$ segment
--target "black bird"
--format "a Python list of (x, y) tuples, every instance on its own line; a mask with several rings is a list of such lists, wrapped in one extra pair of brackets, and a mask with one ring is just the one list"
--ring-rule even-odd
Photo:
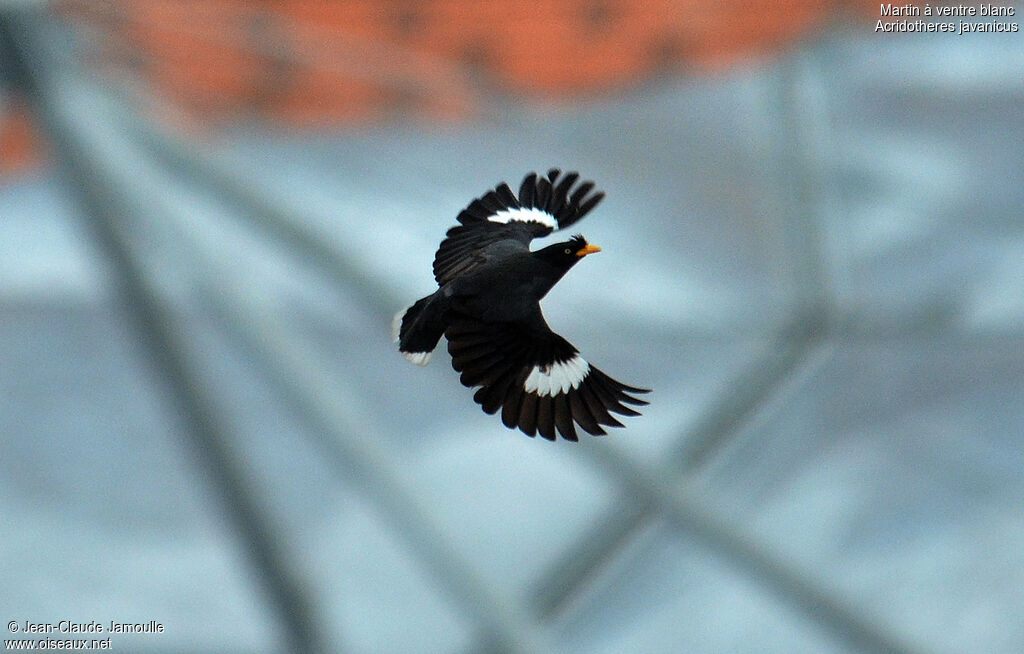
[(601, 426), (624, 426), (610, 414), (640, 415), (626, 405), (648, 404), (630, 394), (650, 392), (618, 382), (583, 360), (574, 346), (549, 328), (538, 304), (559, 279), (585, 256), (601, 250), (579, 235), (536, 251), (529, 250), (531, 240), (570, 226), (586, 215), (605, 197), (590, 180), (576, 185), (580, 174), (552, 169), (544, 177), (532, 172), (524, 178), (517, 197), (505, 182), (473, 201), (456, 217), (460, 224), (450, 229), (434, 257), (433, 272), (440, 289), (395, 316), (393, 328), (401, 353), (415, 364), (426, 365), (442, 334), (446, 337), (453, 365), (465, 387), (479, 387), (473, 398), (490, 415), (500, 410), (504, 425), (554, 441), (556, 429), (565, 440), (578, 441), (574, 422), (591, 435), (606, 434)]

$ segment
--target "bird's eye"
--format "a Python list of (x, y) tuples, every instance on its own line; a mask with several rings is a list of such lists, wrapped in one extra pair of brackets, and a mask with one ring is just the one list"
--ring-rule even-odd
[(571, 252), (572, 252), (570, 248), (566, 248), (564, 251), (565, 254), (571, 254)]

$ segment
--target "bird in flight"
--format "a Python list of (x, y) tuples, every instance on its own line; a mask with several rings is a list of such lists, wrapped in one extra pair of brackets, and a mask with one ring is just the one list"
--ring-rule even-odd
[(474, 399), (488, 415), (500, 412), (504, 426), (555, 441), (557, 431), (565, 440), (578, 441), (575, 424), (591, 435), (604, 435), (603, 426), (623, 427), (611, 413), (633, 417), (640, 414), (628, 406), (648, 404), (634, 395), (650, 391), (622, 384), (588, 363), (568, 341), (550, 329), (540, 309), (540, 300), (575, 264), (601, 248), (588, 243), (581, 234), (532, 252), (530, 242), (577, 223), (605, 197), (590, 180), (577, 184), (580, 174), (552, 169), (544, 177), (532, 172), (523, 179), (517, 197), (505, 182), (472, 201), (457, 217), (458, 225), (449, 229), (434, 257), (433, 270), (439, 289), (396, 314), (392, 328), (401, 353), (413, 363), (425, 366), (443, 334), (446, 338), (453, 365), (465, 387), (476, 388)]

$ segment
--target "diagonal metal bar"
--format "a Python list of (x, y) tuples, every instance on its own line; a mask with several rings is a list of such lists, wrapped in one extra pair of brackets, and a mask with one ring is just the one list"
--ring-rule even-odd
[(892, 654), (921, 654), (930, 651), (910, 642), (887, 626), (883, 616), (869, 615), (861, 608), (846, 600), (839, 589), (829, 588), (811, 573), (792, 562), (760, 539), (720, 516), (714, 505), (701, 499), (700, 492), (692, 489), (684, 479), (666, 484), (665, 474), (654, 474), (631, 462), (628, 456), (608, 445), (588, 449), (593, 461), (610, 475), (622, 481), (628, 494), (648, 498), (656, 504), (659, 512), (678, 528), (684, 530), (782, 599), (799, 610), (825, 629), (858, 651)]
[(236, 214), (276, 240), (277, 244), (303, 254), (303, 262), (313, 267), (340, 287), (358, 296), (364, 305), (373, 309), (379, 318), (389, 322), (396, 308), (406, 303), (392, 286), (370, 270), (356, 263), (359, 258), (342, 243), (329, 244), (318, 230), (312, 226), (313, 221), (303, 220), (302, 214), (253, 184), (253, 176), (238, 167), (221, 162), (216, 154), (201, 154), (195, 149), (186, 147), (142, 122), (138, 115), (127, 110), (118, 117), (154, 155), (167, 164), (178, 174), (236, 204), (239, 208)]
[(41, 44), (39, 16), (26, 10), (9, 10), (0, 16), (0, 36), (15, 59), (7, 63), (19, 69), (38, 114), (42, 118), (71, 183), (91, 215), (97, 240), (118, 272), (128, 307), (157, 364), (165, 371), (172, 396), (182, 410), (199, 461), (207, 468), (259, 581), (280, 616), (290, 652), (327, 651), (329, 640), (320, 630), (316, 607), (307, 594), (308, 584), (304, 576), (290, 565), (287, 546), (276, 534), (258, 498), (261, 491), (238, 462), (225, 434), (229, 429), (219, 409), (211, 401), (188, 356), (187, 347), (180, 336), (178, 317), (157, 299), (159, 291), (152, 284), (116, 216), (142, 209), (120, 192), (120, 183), (101, 165), (80, 124), (81, 108), (70, 105), (66, 87), (55, 76), (56, 67)]
[[(812, 353), (816, 338), (808, 318), (800, 317), (790, 326), (782, 329), (780, 333), (747, 368), (741, 371), (727, 387), (733, 390), (719, 396), (701, 414), (701, 418), (683, 433), (679, 441), (683, 445), (668, 457), (666, 475), (669, 480), (677, 480), (747, 422), (753, 414), (775, 394), (785, 380), (798, 372)], [(661, 507), (647, 495), (638, 495), (625, 487), (609, 509), (593, 521), (583, 537), (589, 546), (584, 554), (570, 547), (559, 556), (540, 574), (531, 594), (537, 615), (549, 620), (563, 609), (572, 597), (595, 573), (601, 563), (610, 559), (637, 530), (655, 516)]]
[[(307, 211), (299, 211), (287, 202), (268, 192), (253, 181), (257, 175), (234, 162), (229, 164), (218, 154), (189, 147), (146, 121), (137, 113), (124, 106), (110, 107), (116, 114), (116, 121), (156, 158), (181, 178), (190, 180), (197, 188), (204, 188), (214, 195), (235, 204), (238, 209), (234, 214), (243, 223), (247, 223), (275, 240), (275, 244), (299, 254), (303, 264), (311, 266), (327, 279), (359, 298), (363, 305), (372, 309), (378, 318), (389, 323), (395, 310), (408, 302), (379, 274), (359, 264), (360, 254), (354, 247), (343, 242), (327, 242), (324, 234), (312, 225), (324, 221), (308, 220)], [(130, 89), (120, 89), (125, 98), (132, 96)]]

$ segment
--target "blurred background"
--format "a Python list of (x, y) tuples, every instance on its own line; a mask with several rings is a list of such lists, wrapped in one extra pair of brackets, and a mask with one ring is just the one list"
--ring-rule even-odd
[[(1024, 651), (1024, 159), (1024, 45), (1019, 32), (962, 35), (876, 32), (879, 3), (794, 0), (780, 3), (610, 0), (480, 1), (0, 1), (0, 561), (0, 617), (10, 622), (160, 622), (164, 633), (110, 636), (113, 649), (138, 652), (795, 652), (1016, 653)], [(497, 183), (551, 167), (578, 170), (608, 195), (579, 228), (605, 251), (572, 271), (544, 301), (548, 322), (612, 377), (654, 390), (643, 416), (599, 439), (550, 443), (507, 430), (473, 404), (442, 348), (424, 370), (406, 363), (389, 339), (393, 312), (432, 290), (432, 253), (462, 207)], [(1019, 24), (1022, 6), (1011, 17), (966, 19)]]

